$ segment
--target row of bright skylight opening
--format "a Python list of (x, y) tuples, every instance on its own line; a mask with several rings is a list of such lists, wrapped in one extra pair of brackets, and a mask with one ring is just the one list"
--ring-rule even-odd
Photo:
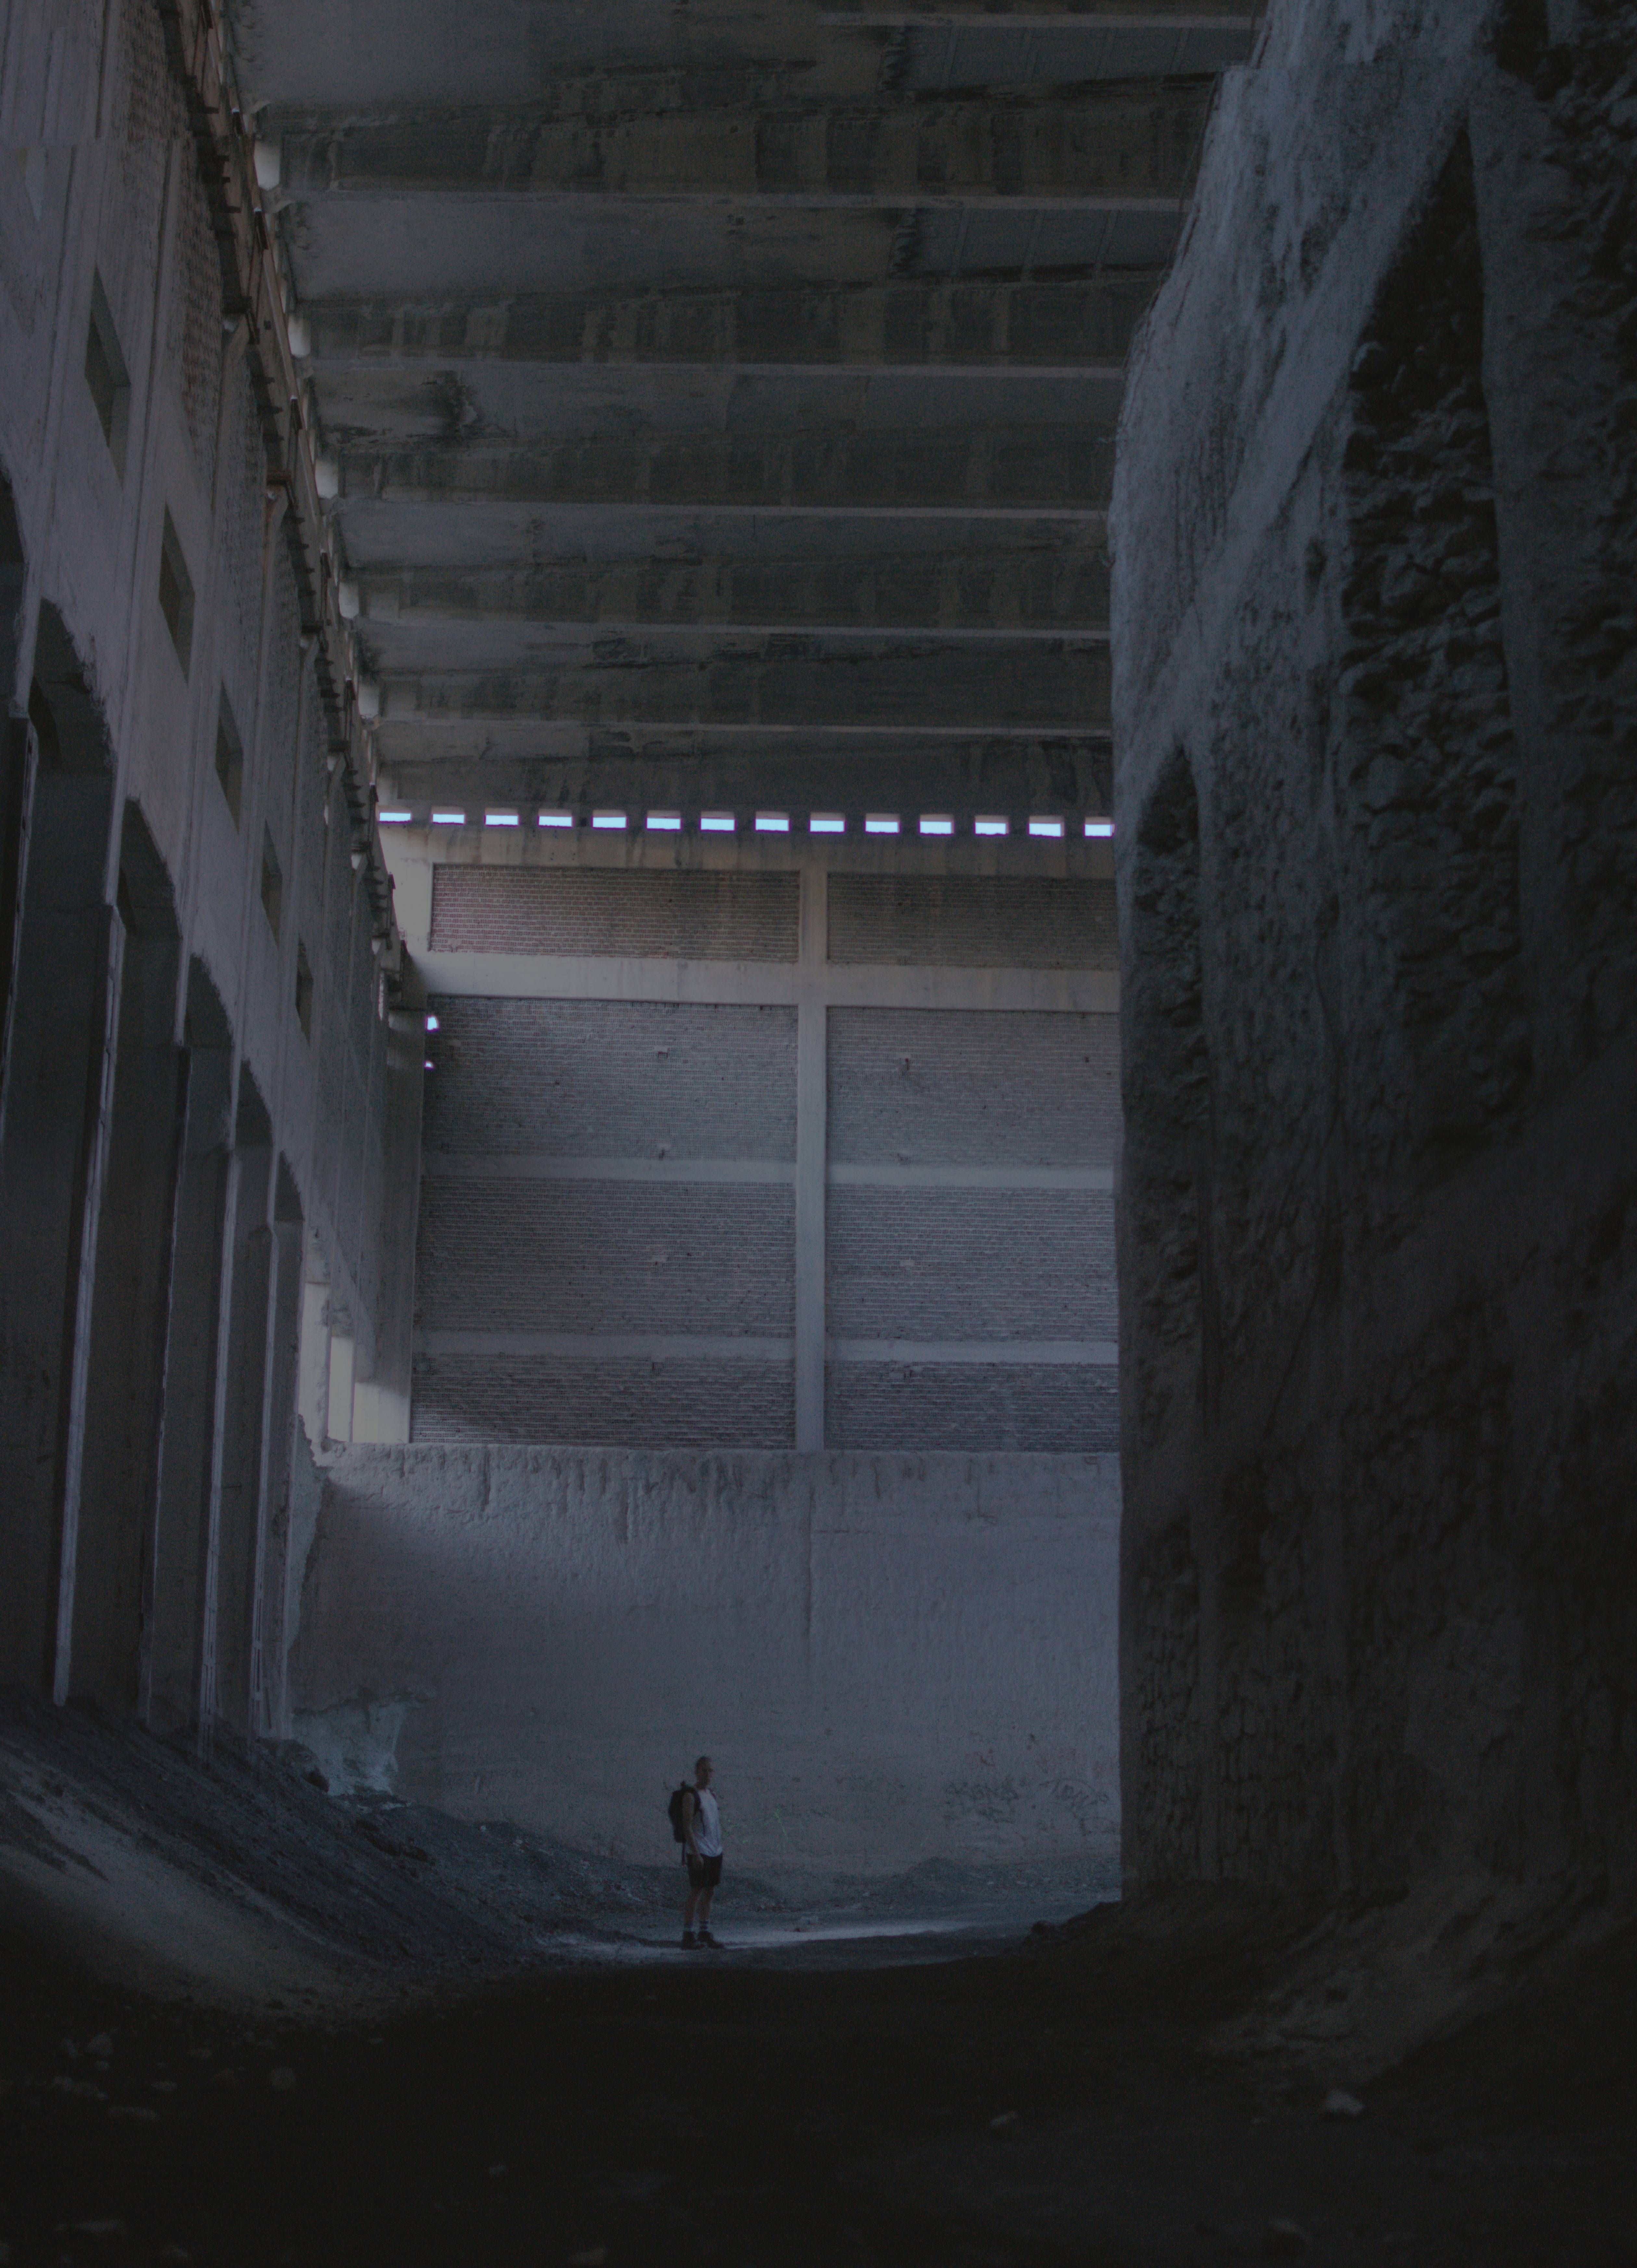
[[(957, 823), (950, 814), (923, 814), (911, 831), (896, 813), (866, 814), (862, 829), (866, 836), (896, 836), (908, 830), (930, 837), (954, 836)], [(1035, 838), (1065, 840), (1072, 824), (1060, 814), (1029, 814), (1025, 823), (1027, 834)], [(807, 832), (818, 836), (840, 836), (847, 831), (847, 819), (841, 814), (813, 813), (807, 817)], [(782, 835), (793, 831), (790, 814), (763, 810), (754, 814), (752, 832)], [(701, 834), (732, 834), (738, 830), (738, 815), (730, 812), (705, 812), (697, 821)], [(625, 831), (637, 822), (623, 810), (593, 811), (589, 823), (594, 830)], [(1012, 831), (1008, 816), (979, 814), (973, 821), (973, 831), (979, 837), (1005, 837)], [(677, 812), (647, 811), (641, 823), (648, 831), (682, 832), (683, 817)], [(486, 808), (480, 823), (490, 828), (519, 828), (524, 821), (516, 808)], [(463, 827), (472, 823), (464, 809), (433, 807), (429, 817), (433, 827)], [(570, 830), (577, 825), (575, 814), (542, 810), (537, 816), (540, 828)], [(1085, 838), (1111, 838), (1115, 830), (1112, 820), (1089, 817), (1082, 821)], [(377, 818), (382, 825), (412, 824), (413, 812), (400, 806), (380, 808)]]

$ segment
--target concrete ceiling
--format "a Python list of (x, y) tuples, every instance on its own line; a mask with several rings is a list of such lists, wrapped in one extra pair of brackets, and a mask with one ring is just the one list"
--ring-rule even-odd
[(401, 802), (756, 806), (1102, 811), (1108, 794), (1105, 510), (1125, 349), (1175, 241), (1216, 70), (1249, 50), (1249, 17), (1204, 6), (855, 9), (692, 0), (549, 6), (526, 0), (240, 0), (229, 10), (241, 85), (282, 165), (276, 204), (297, 301), (311, 328), (313, 413), (341, 481), (336, 506), (366, 664), (382, 685), (382, 782)]

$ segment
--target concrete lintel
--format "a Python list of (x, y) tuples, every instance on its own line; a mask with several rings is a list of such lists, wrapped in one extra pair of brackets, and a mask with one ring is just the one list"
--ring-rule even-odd
[[(429, 952), (417, 958), (429, 995), (533, 998), (671, 1001), (703, 1005), (800, 1005), (804, 983), (795, 965), (520, 954)], [(1104, 1013), (1117, 1013), (1119, 979), (1116, 972), (825, 965), (821, 983), (825, 1005)]]
[(1095, 1341), (933, 1341), (838, 1339), (829, 1342), (830, 1359), (843, 1364), (871, 1364), (1117, 1367), (1119, 1355), (1116, 1343)]
[(503, 1181), (538, 1180), (660, 1183), (794, 1185), (797, 1169), (794, 1162), (750, 1159), (696, 1159), (571, 1158), (527, 1154), (478, 1155), (468, 1152), (429, 1152), (424, 1157), (423, 1179)]
[[(799, 1169), (793, 1161), (753, 1159), (663, 1159), (433, 1152), (425, 1157), (423, 1177), (429, 1180), (476, 1180), (500, 1182), (527, 1180), (726, 1185), (796, 1185)], [(1009, 1167), (830, 1161), (824, 1173), (827, 1186), (909, 1189), (980, 1189), (1001, 1190), (1066, 1190), (1111, 1194), (1114, 1176), (1109, 1167)]]
[(554, 1356), (596, 1360), (740, 1360), (763, 1363), (788, 1363), (793, 1359), (793, 1343), (791, 1339), (682, 1335), (571, 1334), (539, 1331), (431, 1330), (417, 1334), (417, 1351), (430, 1357), (472, 1354), (486, 1357), (517, 1355), (527, 1357)]

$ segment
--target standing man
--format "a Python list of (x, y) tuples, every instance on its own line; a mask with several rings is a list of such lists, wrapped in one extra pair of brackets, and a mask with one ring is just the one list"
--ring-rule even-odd
[(708, 1755), (697, 1759), (694, 1787), (684, 1793), (682, 1808), (686, 1862), (689, 1881), (682, 1942), (684, 1948), (718, 1946), (708, 1927), (713, 1891), (721, 1880), (723, 1848), (718, 1800), (711, 1790), (714, 1767)]

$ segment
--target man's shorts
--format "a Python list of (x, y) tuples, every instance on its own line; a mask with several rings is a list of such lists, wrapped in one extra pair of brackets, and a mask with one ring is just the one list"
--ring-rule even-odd
[(714, 1889), (721, 1881), (723, 1859), (720, 1854), (709, 1857), (697, 1857), (689, 1852), (685, 1857), (690, 1884), (694, 1889)]

